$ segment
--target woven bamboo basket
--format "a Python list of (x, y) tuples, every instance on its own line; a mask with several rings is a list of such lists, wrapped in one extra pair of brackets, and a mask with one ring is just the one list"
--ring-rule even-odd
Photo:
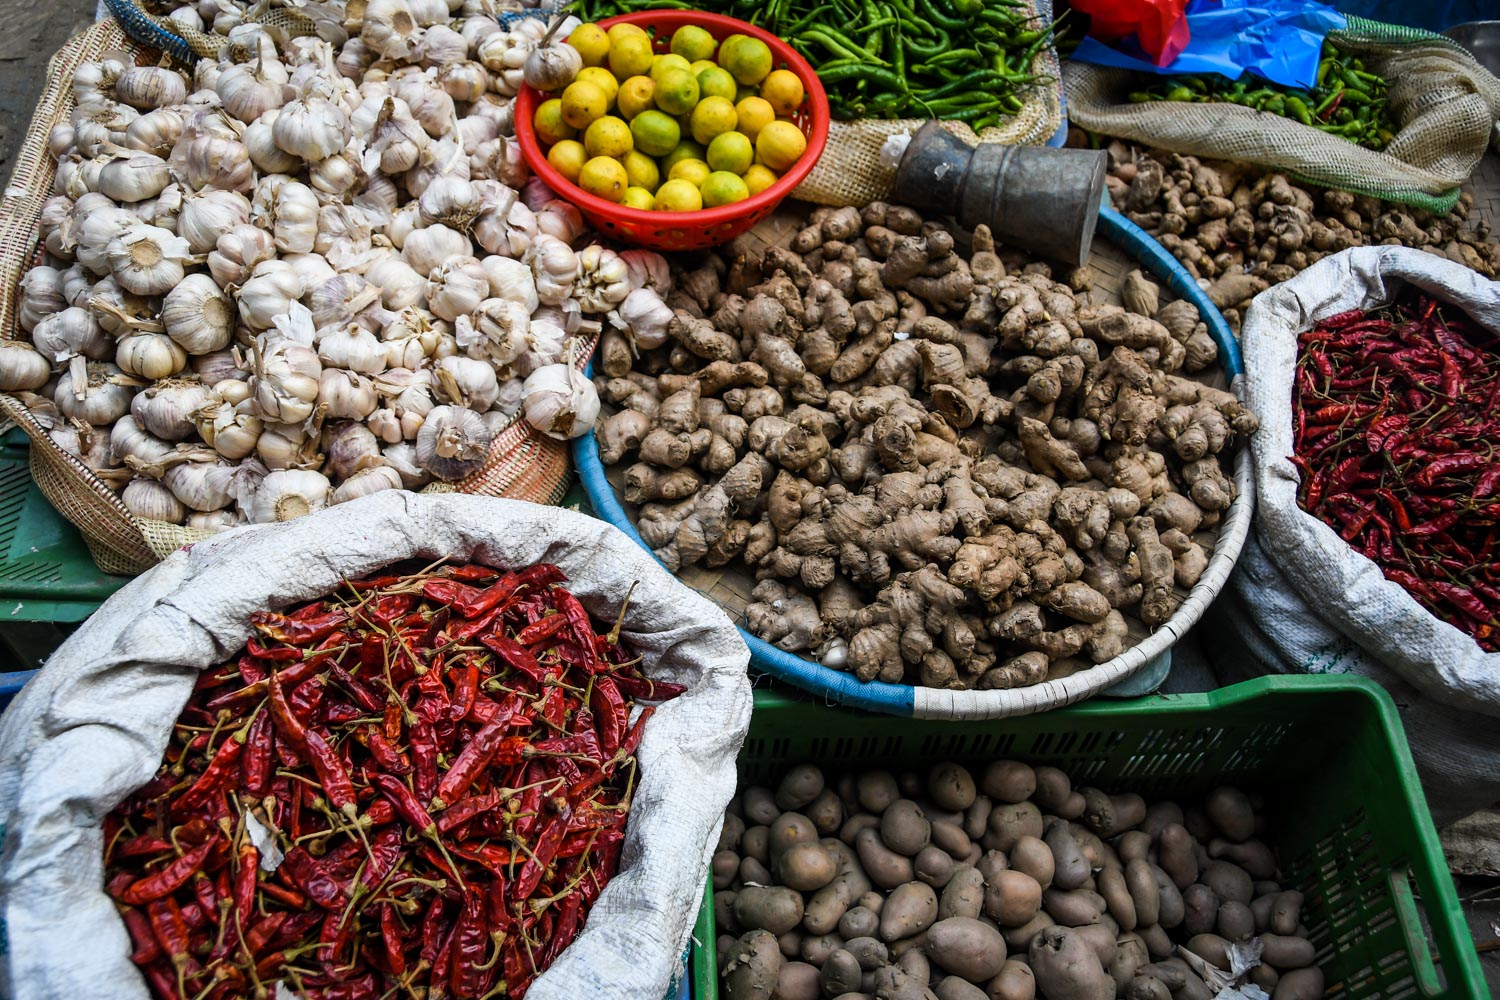
[[(16, 322), (19, 278), (37, 261), (40, 210), (52, 191), (56, 165), (45, 146), (51, 127), (68, 119), (74, 107), (71, 84), (77, 66), (111, 51), (126, 51), (139, 65), (156, 64), (162, 53), (128, 37), (114, 19), (96, 23), (73, 38), (49, 61), (46, 84), (17, 156), (14, 172), (0, 199), (0, 339), (25, 339)], [(210, 537), (209, 532), (133, 516), (114, 491), (77, 458), (58, 447), (19, 400), (0, 393), (0, 414), (17, 424), (30, 438), (31, 471), (43, 494), (66, 519), (79, 528), (98, 567), (108, 573), (133, 575), (144, 571), (180, 547)], [(569, 469), (568, 447), (536, 432), (518, 419), (495, 436), (484, 468), (460, 483), (429, 485), (423, 492), (462, 492), (555, 505), (566, 492)], [(579, 353), (585, 364), (594, 344)]]

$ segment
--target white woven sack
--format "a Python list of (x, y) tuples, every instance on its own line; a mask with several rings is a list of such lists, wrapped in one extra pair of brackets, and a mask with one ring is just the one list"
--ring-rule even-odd
[(97, 995), (144, 1000), (148, 990), (130, 961), (126, 929), (103, 890), (101, 818), (153, 775), (198, 671), (223, 660), (244, 645), (249, 613), (326, 595), (344, 578), (366, 575), (400, 559), (449, 557), (507, 568), (551, 561), (567, 573), (570, 588), (596, 617), (611, 621), (635, 581), (621, 635), (645, 656), (652, 675), (689, 685), (686, 693), (662, 705), (647, 726), (638, 752), (641, 770), (617, 876), (598, 899), (581, 934), (529, 991), (531, 1000), (660, 998), (668, 987), (696, 916), (711, 851), (735, 785), (735, 759), (749, 722), (748, 650), (723, 612), (676, 581), (630, 540), (607, 524), (564, 509), (482, 497), (385, 492), (279, 525), (238, 529), (177, 552), (118, 592), (58, 650), (0, 720), (0, 819), (5, 835), (0, 867), (0, 912), (6, 944), (0, 991), (13, 1000), (60, 1000)]

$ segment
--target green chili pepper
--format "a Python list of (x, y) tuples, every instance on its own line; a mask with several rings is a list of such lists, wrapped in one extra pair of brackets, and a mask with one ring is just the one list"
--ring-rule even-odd
[(1297, 97), (1288, 97), (1285, 103), (1286, 109), (1294, 119), (1305, 125), (1312, 125), (1312, 117), (1304, 101)]

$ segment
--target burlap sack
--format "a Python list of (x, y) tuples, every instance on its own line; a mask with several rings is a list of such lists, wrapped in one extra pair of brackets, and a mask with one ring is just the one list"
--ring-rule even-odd
[(1378, 153), (1284, 117), (1229, 103), (1127, 102), (1136, 75), (1129, 71), (1070, 61), (1064, 71), (1070, 121), (1087, 129), (1179, 153), (1262, 165), (1309, 183), (1365, 194), (1446, 215), (1458, 198), (1459, 190), (1484, 154), (1500, 109), (1500, 82), (1457, 45), (1435, 34), (1350, 17), (1348, 29), (1328, 35), (1329, 42), (1360, 57), (1371, 71), (1388, 80), (1388, 109), (1399, 130), (1394, 142)]
[[(41, 208), (51, 194), (56, 164), (45, 148), (48, 133), (55, 124), (68, 120), (74, 106), (70, 82), (78, 66), (111, 50), (125, 50), (141, 64), (156, 64), (158, 53), (129, 38), (115, 20), (104, 20), (76, 35), (49, 61), (46, 84), (17, 156), (14, 172), (0, 199), (0, 338), (13, 339), (26, 337), (16, 324), (19, 279), (35, 261)], [(106, 573), (138, 574), (184, 545), (210, 537), (209, 533), (162, 521), (132, 517), (115, 492), (74, 456), (60, 449), (17, 399), (0, 393), (0, 416), (14, 421), (30, 438), (31, 471), (45, 497), (80, 530), (98, 567)], [(431, 485), (423, 492), (460, 492), (556, 504), (567, 490), (569, 465), (567, 447), (532, 430), (524, 421), (515, 421), (495, 437), (485, 467), (460, 483)], [(592, 341), (579, 354), (581, 367), (593, 351)]]

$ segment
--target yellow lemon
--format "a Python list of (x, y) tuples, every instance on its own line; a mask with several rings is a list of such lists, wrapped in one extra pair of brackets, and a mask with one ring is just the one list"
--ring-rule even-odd
[(805, 90), (801, 80), (789, 70), (774, 70), (761, 82), (760, 96), (770, 103), (778, 115), (790, 115), (800, 108), (805, 98)]
[(612, 45), (623, 37), (635, 35), (649, 38), (648, 33), (638, 25), (630, 22), (618, 22), (610, 27), (606, 33)]
[(632, 76), (647, 74), (655, 57), (650, 39), (643, 31), (638, 34), (626, 34), (618, 36), (611, 36), (611, 46), (607, 57), (609, 69), (618, 80), (624, 80)]
[(775, 111), (770, 102), (758, 96), (751, 96), (739, 101), (735, 106), (738, 130), (744, 132), (753, 142), (765, 125), (775, 120)]
[(669, 179), (675, 180), (679, 179), (688, 181), (695, 186), (701, 186), (707, 179), (712, 172), (705, 161), (697, 159), (682, 159), (673, 165), (668, 172)]
[(634, 149), (632, 134), (628, 125), (618, 117), (606, 115), (589, 124), (584, 136), (584, 146), (591, 157), (605, 156), (620, 159)]
[(806, 137), (792, 122), (777, 120), (766, 125), (760, 132), (756, 140), (756, 150), (764, 164), (774, 170), (783, 171), (797, 161), (806, 149)]
[(772, 54), (768, 46), (761, 40), (748, 36), (731, 36), (738, 39), (732, 47), (727, 39), (721, 48), (719, 63), (732, 74), (739, 83), (749, 86), (758, 83), (765, 78), (772, 68)]
[(660, 172), (656, 161), (639, 151), (633, 150), (626, 153), (622, 158), (630, 185), (635, 188), (643, 188), (652, 193), (656, 190), (660, 182)]
[(584, 163), (578, 177), (577, 184), (587, 192), (617, 203), (623, 201), (628, 183), (628, 178), (625, 168), (619, 161), (609, 157), (599, 156), (588, 160)]
[(586, 67), (575, 76), (575, 81), (581, 80), (595, 84), (605, 93), (607, 103), (612, 106), (616, 101), (620, 85), (613, 75), (606, 69), (602, 67)]
[(707, 145), (715, 136), (734, 130), (737, 125), (737, 114), (733, 104), (725, 97), (713, 96), (704, 99), (693, 108), (690, 118), (690, 131), (695, 141)]
[(654, 109), (639, 112), (630, 122), (630, 128), (636, 148), (649, 155), (658, 156), (669, 154), (677, 145), (680, 139), (680, 129), (678, 123), (668, 115)]
[(718, 68), (717, 64), (710, 59), (702, 59), (693, 61), (688, 67), (695, 77), (699, 76), (704, 70), (712, 68)]
[(684, 57), (674, 54), (659, 54), (654, 58), (648, 74), (653, 81), (659, 82), (662, 74), (669, 70), (676, 69), (690, 71), (690, 63)]
[(576, 140), (567, 139), (556, 142), (547, 153), (547, 161), (570, 182), (577, 183), (580, 172), (588, 157), (584, 145)]
[(689, 181), (680, 179), (673, 179), (662, 184), (654, 199), (654, 206), (658, 211), (679, 212), (699, 211), (702, 207), (702, 196), (697, 186)]
[(655, 83), (647, 76), (635, 76), (627, 79), (620, 87), (616, 100), (617, 109), (622, 117), (628, 120), (634, 119), (641, 112), (653, 108)]
[(707, 146), (706, 161), (713, 170), (719, 172), (728, 172), (738, 176), (744, 173), (752, 164), (754, 156), (754, 148), (749, 138), (737, 131), (728, 131), (715, 136)]
[(576, 80), (564, 90), (560, 103), (560, 112), (562, 120), (574, 129), (584, 129), (593, 121), (607, 113), (609, 101), (606, 94), (597, 84), (584, 80)]
[(692, 110), (699, 100), (699, 90), (697, 81), (686, 68), (669, 68), (657, 77), (654, 99), (658, 108), (671, 115), (685, 114)]
[(632, 186), (627, 188), (622, 204), (628, 207), (641, 210), (653, 210), (655, 206), (655, 197), (651, 191), (641, 187)]
[(573, 139), (578, 131), (564, 121), (562, 115), (562, 101), (556, 97), (541, 103), (537, 108), (533, 118), (533, 127), (540, 143), (548, 146), (565, 139)]
[(712, 34), (705, 29), (695, 25), (683, 25), (673, 33), (670, 44), (670, 51), (690, 61), (710, 59), (716, 46), (716, 42)]
[(761, 164), (752, 164), (742, 175), (749, 194), (756, 195), (773, 185), (779, 178), (777, 174)]
[(573, 46), (582, 56), (584, 67), (600, 67), (605, 61), (610, 47), (610, 39), (604, 30), (594, 23), (585, 23), (574, 29), (567, 40), (567, 44)]
[(704, 207), (714, 207), (744, 200), (749, 197), (749, 191), (745, 181), (735, 174), (727, 171), (715, 171), (702, 183), (700, 190)]
[(664, 155), (659, 165), (661, 170), (670, 172), (671, 168), (684, 159), (694, 159), (703, 160), (706, 155), (706, 151), (704, 147), (690, 139), (686, 139), (681, 141), (672, 149)]
[(702, 98), (717, 96), (733, 101), (737, 91), (736, 81), (728, 71), (716, 65), (695, 72)]

